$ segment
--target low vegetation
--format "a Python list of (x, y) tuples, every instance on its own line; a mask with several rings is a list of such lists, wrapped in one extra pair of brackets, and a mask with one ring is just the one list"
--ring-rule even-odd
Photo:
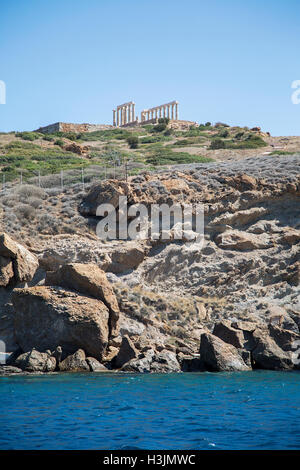
[[(156, 124), (147, 124), (143, 126), (131, 128), (111, 128), (88, 133), (58, 132), (51, 134), (43, 134), (39, 132), (19, 132), (0, 135), (0, 167), (2, 174), (2, 180), (8, 182), (22, 178), (24, 182), (33, 177), (58, 174), (63, 170), (68, 170), (92, 167), (98, 165), (103, 167), (103, 173), (107, 174), (107, 167), (120, 167), (125, 161), (131, 163), (130, 174), (136, 174), (147, 166), (151, 169), (157, 166), (181, 163), (208, 162), (214, 160), (214, 150), (223, 149), (230, 149), (237, 150), (261, 148), (267, 145), (260, 133), (251, 131), (247, 128), (231, 127), (227, 124), (219, 122), (214, 125), (210, 122), (192, 126), (187, 129), (178, 129), (173, 127), (167, 118), (160, 118)], [(73, 151), (68, 151), (68, 146)]]

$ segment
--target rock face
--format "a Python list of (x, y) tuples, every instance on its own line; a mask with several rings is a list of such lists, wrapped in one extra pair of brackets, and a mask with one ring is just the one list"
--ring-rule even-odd
[(119, 307), (116, 297), (104, 271), (94, 264), (89, 264), (73, 263), (64, 265), (55, 272), (47, 272), (45, 283), (46, 285), (59, 286), (75, 290), (85, 295), (91, 296), (102, 301), (108, 309), (109, 313), (109, 320), (110, 336), (118, 336)]
[(20, 282), (27, 282), (32, 279), (38, 267), (38, 259), (24, 247), (10, 238), (7, 234), (1, 232), (0, 237), (0, 286), (6, 286), (13, 282), (16, 284)]
[[(248, 370), (252, 368), (285, 369), (299, 368), (295, 356), (295, 344), (299, 341), (300, 313), (300, 259), (299, 255), (300, 231), (300, 184), (299, 155), (267, 156), (237, 161), (174, 166), (151, 173), (144, 172), (125, 181), (110, 180), (94, 185), (84, 197), (79, 207), (80, 212), (95, 219), (97, 208), (101, 203), (110, 204), (118, 210), (119, 196), (127, 196), (128, 207), (141, 202), (149, 209), (151, 204), (204, 204), (205, 242), (201, 249), (183, 239), (134, 241), (122, 240), (101, 241), (91, 234), (85, 237), (78, 234), (41, 239), (40, 257), (42, 269), (55, 271), (46, 275), (46, 283), (56, 288), (40, 286), (22, 293), (21, 300), (15, 300), (16, 334), (25, 352), (34, 346), (44, 351), (49, 347), (52, 351), (59, 345), (70, 355), (80, 348), (85, 351), (90, 370), (99, 367), (94, 361), (102, 361), (114, 368), (114, 361), (122, 371), (139, 372), (167, 372), (173, 370), (210, 370), (215, 371)], [(0, 251), (1, 285), (14, 285), (17, 267), (16, 257)], [(9, 326), (9, 299), (0, 303), (0, 313), (5, 310), (5, 322)], [(113, 290), (107, 282), (103, 270), (113, 285)]]
[(85, 353), (82, 349), (77, 350), (74, 354), (69, 356), (61, 362), (59, 364), (59, 370), (62, 371), (74, 372), (83, 371), (90, 371), (90, 367), (87, 363)]
[(16, 359), (14, 365), (18, 368), (24, 371), (33, 372), (51, 372), (55, 370), (56, 366), (56, 359), (50, 356), (46, 353), (42, 353), (34, 349), (21, 355)]
[(200, 347), (200, 360), (207, 370), (216, 371), (237, 371), (250, 370), (235, 347), (226, 343), (209, 332), (201, 334)]
[(109, 331), (108, 327), (109, 313), (108, 308), (99, 300), (84, 296), (80, 294), (57, 287), (36, 286), (31, 288), (15, 289), (12, 297), (14, 308), (14, 324), (16, 340), (20, 347), (25, 351), (35, 348), (41, 351), (53, 350), (60, 345), (64, 351), (71, 353), (82, 347), (89, 355), (101, 360), (108, 342)]

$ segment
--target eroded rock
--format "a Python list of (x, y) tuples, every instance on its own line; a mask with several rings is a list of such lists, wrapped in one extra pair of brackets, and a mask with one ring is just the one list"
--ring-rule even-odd
[(91, 296), (102, 301), (105, 304), (109, 311), (109, 319), (110, 335), (117, 336), (118, 332), (119, 308), (117, 300), (113, 290), (108, 280), (104, 271), (94, 264), (70, 263), (72, 264), (65, 264), (56, 271), (52, 272), (47, 272), (45, 281), (46, 285), (55, 285), (75, 290), (87, 296)]
[(235, 347), (223, 341), (219, 338), (210, 333), (206, 332), (201, 335), (200, 344), (200, 359), (204, 366), (207, 370), (216, 371), (238, 371), (249, 370), (249, 367), (245, 363), (241, 356)]
[(62, 347), (64, 351), (71, 353), (80, 348), (84, 349), (89, 355), (101, 360), (107, 346), (109, 330), (108, 325), (109, 311), (102, 301), (57, 287), (36, 286), (31, 288), (15, 289), (12, 298), (14, 309), (14, 324), (16, 340), (22, 349), (27, 351), (33, 348), (43, 351), (48, 349), (53, 350), (58, 346)]

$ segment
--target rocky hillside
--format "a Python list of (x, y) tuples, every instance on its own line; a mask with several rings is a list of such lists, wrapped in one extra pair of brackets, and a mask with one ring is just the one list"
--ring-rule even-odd
[[(127, 181), (109, 180), (92, 185), (86, 193), (76, 193), (76, 189), (54, 196), (42, 196), (40, 208), (28, 224), (31, 228), (22, 227), (23, 237), (12, 222), (2, 227), (10, 236), (2, 235), (0, 242), (1, 278), (1, 303), (0, 336), (15, 353), (10, 359), (10, 365), (2, 368), (2, 372), (73, 370), (117, 370), (139, 372), (158, 372), (198, 370), (248, 370), (252, 368), (279, 369), (298, 368), (300, 313), (300, 155), (269, 155), (228, 162), (186, 164), (132, 176)], [(153, 203), (203, 203), (205, 208), (205, 244), (201, 250), (183, 241), (101, 241), (95, 236), (96, 208), (101, 202), (110, 203), (117, 207), (118, 195), (126, 195), (130, 205), (141, 202), (149, 206)], [(46, 207), (51, 207), (61, 222), (63, 203), (70, 197), (73, 218), (80, 222), (80, 229), (51, 231), (51, 226), (36, 231), (35, 225)], [(68, 227), (69, 216), (65, 211), (63, 226)], [(2, 204), (4, 215), (11, 212), (9, 206)]]

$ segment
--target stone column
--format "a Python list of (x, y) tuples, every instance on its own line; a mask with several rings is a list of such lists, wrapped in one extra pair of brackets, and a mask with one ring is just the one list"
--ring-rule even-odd
[(176, 110), (176, 115), (175, 119), (178, 120), (178, 104), (177, 102), (175, 106)]
[(115, 128), (116, 124), (116, 112), (117, 111), (113, 110), (113, 125)]
[(117, 108), (117, 126), (119, 126), (119, 108)]
[(134, 123), (135, 119), (135, 103), (132, 103), (132, 120)]
[(167, 107), (163, 106), (163, 116), (165, 119), (166, 115), (166, 108)]

